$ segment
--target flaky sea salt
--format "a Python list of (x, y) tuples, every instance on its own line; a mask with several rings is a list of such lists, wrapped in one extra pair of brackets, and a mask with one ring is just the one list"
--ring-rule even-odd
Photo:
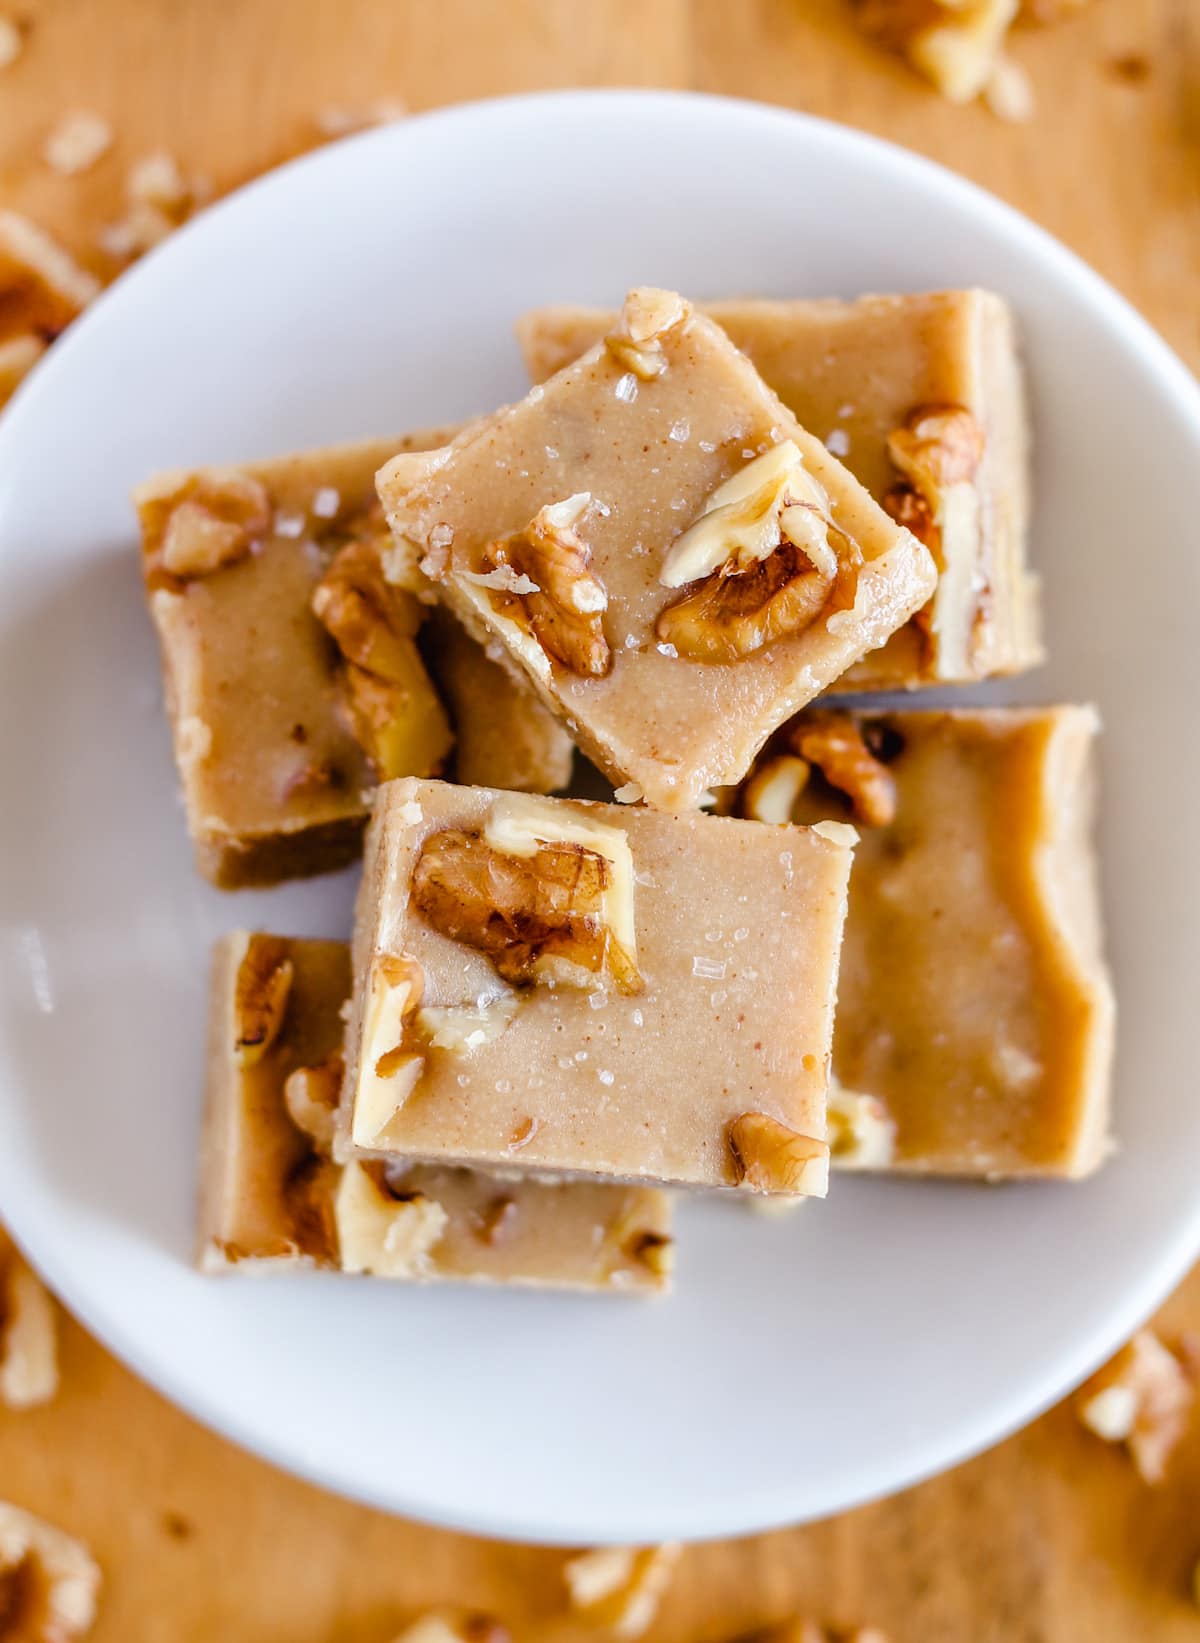
[(846, 430), (839, 428), (831, 431), (824, 441), (827, 450), (839, 458), (848, 455), (850, 448), (850, 439)]
[(709, 980), (723, 980), (726, 974), (727, 964), (725, 960), (716, 960), (700, 955), (694, 955), (692, 962), (692, 975), (697, 978)]
[(682, 418), (675, 421), (670, 428), (668, 437), (673, 441), (679, 443), (686, 443), (690, 437), (690, 424), (688, 420)]
[(626, 373), (618, 381), (614, 390), (616, 398), (625, 403), (632, 403), (636, 400), (638, 393), (638, 382), (633, 373)]
[(699, 440), (699, 449), (707, 454), (710, 454), (716, 451), (717, 447), (714, 442), (707, 440)]
[(611, 1086), (614, 1082), (614, 1076), (613, 1072), (607, 1069), (600, 1069), (597, 1074), (599, 1081), (606, 1086)]
[(676, 658), (678, 654), (677, 648), (672, 644), (668, 642), (659, 642), (656, 646), (657, 651), (664, 656), (670, 658)]
[(340, 495), (337, 489), (329, 486), (322, 486), (315, 491), (310, 505), (311, 511), (315, 517), (326, 519), (334, 517), (338, 510), (340, 503)]
[(288, 510), (280, 510), (275, 513), (273, 524), (274, 535), (288, 539), (296, 539), (302, 536), (307, 518), (303, 512)]

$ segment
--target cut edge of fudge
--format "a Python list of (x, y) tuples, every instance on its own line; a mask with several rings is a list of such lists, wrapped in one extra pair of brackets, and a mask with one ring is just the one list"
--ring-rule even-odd
[(209, 1012), (208, 1077), (202, 1141), (196, 1265), (206, 1274), (274, 1274), (317, 1269), (411, 1281), (461, 1281), (614, 1293), (653, 1294), (669, 1290), (674, 1261), (670, 1197), (652, 1187), (537, 1182), (511, 1170), (498, 1177), (479, 1171), (352, 1158), (341, 1166), (328, 1157), (340, 1080), (343, 999), (350, 980), (349, 944), (234, 931), (219, 939), (213, 950)]

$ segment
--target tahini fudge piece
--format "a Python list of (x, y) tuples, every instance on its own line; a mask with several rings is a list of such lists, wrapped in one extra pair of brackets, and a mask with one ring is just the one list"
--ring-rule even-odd
[[(374, 490), (374, 472), (393, 452), (438, 446), (455, 432), (450, 428), (241, 466), (159, 476), (135, 494), (143, 533), (143, 564), (150, 606), (162, 642), (167, 694), (189, 823), (202, 872), (224, 888), (340, 867), (356, 854), (377, 778), (439, 770), (451, 753), (450, 725), (414, 640), (427, 609), (412, 592), (384, 583), (378, 569), (379, 543), (387, 534)], [(445, 645), (428, 644), (425, 655), (457, 715), (472, 769), (502, 786), (547, 788), (569, 779), (571, 742), (541, 704), (475, 645), (453, 636)], [(484, 709), (484, 729), (507, 725), (484, 758), (472, 717)]]
[[(1028, 438), (1024, 388), (1011, 312), (1002, 298), (985, 290), (969, 289), (905, 295), (874, 295), (855, 300), (727, 301), (704, 307), (801, 423), (825, 442), (879, 502), (926, 542), (938, 563), (939, 581), (935, 597), (881, 648), (869, 653), (837, 682), (836, 690), (912, 688), (934, 683), (965, 682), (1026, 670), (1041, 662), (1037, 581), (1025, 567), (1029, 507)], [(558, 306), (534, 311), (518, 321), (518, 334), (532, 379), (540, 382), (578, 357), (610, 329), (615, 316), (603, 310)]]
[(62, 247), (33, 222), (12, 211), (0, 210), (0, 406), (4, 405), (56, 337), (100, 291), (99, 281), (80, 267)]
[(415, 549), (441, 597), (479, 638), (495, 637), (610, 780), (661, 809), (681, 811), (698, 805), (709, 786), (739, 780), (769, 732), (895, 631), (931, 595), (936, 573), (928, 549), (887, 515), (814, 436), (801, 427), (719, 329), (673, 292), (634, 291), (608, 336), (520, 403), (476, 424), (431, 458), (398, 457), (380, 472), (379, 487), (397, 542), (394, 574), (403, 575)]
[(208, 1101), (203, 1149), (199, 1261), (205, 1271), (327, 1268), (409, 1279), (465, 1279), (579, 1288), (654, 1291), (668, 1286), (673, 1254), (668, 1196), (651, 1188), (531, 1181), (510, 1170), (502, 1179), (462, 1168), (410, 1165), (404, 1161), (332, 1163), (329, 1152), (341, 1073), (342, 1013), (352, 983), (348, 944), (234, 932), (215, 948), (208, 1067)]
[(1088, 707), (801, 715), (781, 736), (739, 795), (742, 813), (773, 821), (853, 820), (860, 830), (841, 965), (830, 1100), (833, 1164), (984, 1177), (1085, 1175), (1103, 1161), (1109, 1144), (1109, 1105), (1114, 1006), (1102, 950), (1091, 822), (1096, 714)]
[(739, 821), (403, 780), (381, 788), (369, 832), (354, 945), (355, 983), (338, 1149), (502, 1168), (771, 1192), (823, 1194), (826, 1185), (825, 1102), (834, 990), (854, 830), (842, 827), (778, 831)]

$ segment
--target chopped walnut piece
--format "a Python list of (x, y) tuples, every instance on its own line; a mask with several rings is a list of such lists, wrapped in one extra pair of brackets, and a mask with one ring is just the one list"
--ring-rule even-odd
[(690, 305), (676, 293), (658, 288), (638, 288), (628, 294), (613, 331), (605, 337), (606, 347), (618, 362), (642, 381), (650, 381), (663, 374), (668, 367), (663, 345), (665, 337), (685, 324), (691, 313)]
[(339, 551), (312, 593), (312, 610), (348, 660), (381, 677), (402, 680), (406, 677), (411, 643), (421, 625), (421, 608), (412, 596), (385, 581), (379, 553), (373, 541), (365, 536), (353, 539)]
[(827, 1101), (827, 1136), (833, 1166), (845, 1170), (885, 1169), (892, 1163), (895, 1153), (896, 1125), (883, 1102), (875, 1097), (850, 1090), (831, 1080)]
[(915, 70), (929, 80), (947, 100), (965, 104), (984, 90), (1018, 8), (1019, 0), (860, 0), (859, 15), (863, 28), (903, 54)]
[(276, 1040), (284, 1022), (294, 971), (286, 941), (273, 936), (254, 934), (249, 937), (236, 977), (234, 1005), (237, 1061), (243, 1066), (251, 1066), (260, 1061)]
[(88, 111), (77, 111), (63, 117), (48, 136), (42, 153), (46, 164), (61, 176), (74, 176), (90, 170), (111, 147), (113, 140), (112, 127), (100, 116)]
[(427, 1612), (416, 1619), (395, 1639), (395, 1643), (511, 1643), (510, 1633), (501, 1621), (486, 1613), (454, 1608), (439, 1608)]
[(0, 209), (0, 406), (8, 399), (54, 339), (99, 292), (99, 282), (79, 267), (63, 248), (34, 223), (14, 212)]
[(424, 1056), (413, 1044), (414, 1019), (424, 990), (424, 976), (418, 961), (406, 955), (379, 954), (372, 966), (362, 1029), (362, 1058), (354, 1104), (353, 1139), (358, 1146), (370, 1146), (412, 1093), (424, 1070)]
[(387, 1277), (418, 1277), (427, 1266), (429, 1253), (440, 1239), (449, 1219), (443, 1206), (420, 1192), (403, 1193), (390, 1185), (381, 1165), (350, 1162), (342, 1170), (334, 1203), (341, 1268), (348, 1273), (370, 1273)]
[(811, 768), (806, 760), (793, 755), (778, 755), (764, 760), (746, 781), (740, 797), (740, 809), (747, 819), (778, 825), (791, 823), (796, 803), (808, 782)]
[(674, 1273), (676, 1262), (675, 1240), (668, 1235), (650, 1231), (646, 1231), (634, 1235), (626, 1246), (628, 1255), (641, 1263), (658, 1276), (668, 1278)]
[(271, 527), (270, 497), (258, 480), (231, 468), (187, 475), (162, 475), (139, 488), (135, 495), (142, 516), (145, 550), (152, 563), (173, 578), (188, 579), (208, 575), (245, 557)]
[(984, 431), (974, 414), (965, 406), (954, 404), (928, 404), (915, 407), (909, 412), (904, 425), (888, 434), (887, 445), (889, 457), (898, 469), (926, 498), (936, 512), (950, 486), (974, 480), (983, 455), (985, 443)]
[(83, 1542), (15, 1505), (0, 1501), (0, 1635), (14, 1643), (71, 1643), (87, 1634), (95, 1621), (101, 1573)]
[(519, 985), (549, 982), (595, 990), (611, 980), (625, 993), (640, 991), (632, 917), (632, 863), (623, 831), (604, 824), (563, 821), (541, 808), (523, 809), (510, 800), (492, 819), (484, 833), (445, 828), (426, 839), (412, 876), (412, 901), (419, 912), (439, 933), (485, 952), (502, 978)]
[(903, 482), (889, 488), (882, 498), (882, 505), (893, 520), (907, 529), (926, 546), (932, 549), (940, 545), (940, 534), (934, 518), (934, 512), (926, 498), (911, 483)]
[(664, 561), (659, 581), (668, 588), (700, 585), (661, 612), (655, 627), (659, 639), (690, 660), (715, 663), (737, 661), (779, 638), (801, 632), (815, 620), (829, 600), (840, 566), (828, 535), (834, 528), (825, 491), (804, 467), (801, 453), (793, 441), (786, 440), (764, 452), (712, 493), (698, 519), (675, 540)]
[(0, 1402), (17, 1411), (46, 1403), (57, 1393), (59, 1382), (55, 1307), (51, 1295), (15, 1248), (0, 1231)]
[(571, 1606), (589, 1625), (608, 1631), (621, 1639), (639, 1638), (652, 1624), (682, 1550), (675, 1542), (652, 1547), (602, 1547), (571, 1558), (563, 1568)]
[(1102, 1369), (1087, 1382), (1078, 1395), (1076, 1405), (1081, 1422), (1107, 1442), (1124, 1442), (1143, 1480), (1151, 1484), (1162, 1481), (1169, 1457), (1187, 1428), (1194, 1396), (1193, 1380), (1182, 1362), (1149, 1330), (1142, 1330)]
[(592, 506), (591, 493), (582, 492), (540, 509), (525, 530), (487, 545), (483, 553), (484, 571), (474, 577), (490, 591), (493, 611), (528, 632), (548, 658), (580, 676), (602, 677), (611, 669), (612, 653), (603, 629), (602, 616), (608, 605), (606, 590), (591, 568), (591, 551), (578, 528)]
[(472, 1005), (423, 1007), (416, 1012), (415, 1025), (417, 1031), (432, 1049), (442, 1049), (458, 1055), (468, 1055), (499, 1038), (515, 1018), (519, 1005), (519, 997), (506, 993), (485, 1002)]
[(792, 742), (802, 759), (819, 768), (826, 782), (846, 795), (851, 802), (855, 819), (866, 826), (887, 826), (894, 820), (896, 804), (895, 783), (889, 769), (869, 750), (858, 722), (844, 714), (815, 712), (801, 719), (791, 733)]
[(746, 1112), (731, 1122), (728, 1128), (728, 1139), (740, 1186), (751, 1191), (766, 1193), (776, 1192), (823, 1196), (827, 1189), (830, 1148), (826, 1142), (794, 1131), (775, 1118), (761, 1112)]
[(311, 609), (336, 643), (344, 659), (344, 678), (354, 735), (371, 760), (381, 780), (436, 773), (450, 751), (454, 739), (445, 711), (428, 675), (415, 642), (423, 612), (416, 595), (384, 580), (379, 543), (387, 533), (377, 508), (360, 523), (359, 532), (338, 553), (312, 594)]
[(318, 1152), (304, 1159), (291, 1171), (283, 1186), (283, 1198), (290, 1222), (291, 1236), (296, 1251), (311, 1258), (320, 1265), (335, 1265), (338, 1258), (338, 1236), (334, 1208), (334, 1201), (341, 1175), (339, 1168)]
[(296, 1069), (287, 1077), (284, 1087), (284, 1101), (289, 1115), (296, 1127), (309, 1137), (319, 1152), (327, 1156), (332, 1148), (335, 1125), (335, 1116), (344, 1075), (344, 1059), (340, 1051), (336, 1051), (318, 1065)]

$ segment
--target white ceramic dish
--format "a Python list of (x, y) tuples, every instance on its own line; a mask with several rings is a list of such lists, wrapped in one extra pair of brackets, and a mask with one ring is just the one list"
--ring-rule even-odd
[[(71, 1307), (141, 1374), (205, 1422), (286, 1467), (375, 1505), (491, 1534), (565, 1541), (716, 1536), (828, 1513), (945, 1467), (1025, 1421), (1100, 1361), (1178, 1279), (1200, 1246), (1194, 1016), (1200, 912), (1196, 741), (1200, 396), (1181, 364), (1107, 286), (1026, 220), (941, 170), (863, 135), (764, 108), (670, 95), (568, 94), (469, 106), (363, 136), (284, 168), (217, 207), (134, 270), (56, 348), (0, 424), (0, 541), (3, 551), (0, 869), (0, 1209)], [(830, 1201), (781, 1224), (725, 1202), (683, 1206), (677, 1295), (665, 1304), (306, 1279), (216, 1282), (189, 1271), (207, 954), (211, 938), (234, 923), (331, 936), (347, 928), (353, 876), (233, 897), (208, 890), (193, 873), (161, 711), (157, 651), (142, 606), (126, 491), (155, 467), (263, 454), (459, 417), (522, 391), (510, 322), (523, 307), (553, 299), (615, 302), (629, 283), (652, 281), (695, 294), (825, 294), (985, 283), (1014, 299), (1028, 345), (1038, 431), (1036, 556), (1046, 581), (1050, 665), (1011, 696), (1098, 700), (1107, 721), (1103, 831), (1107, 910), (1121, 1006), (1118, 1159), (1086, 1186), (1000, 1188), (838, 1180)]]

